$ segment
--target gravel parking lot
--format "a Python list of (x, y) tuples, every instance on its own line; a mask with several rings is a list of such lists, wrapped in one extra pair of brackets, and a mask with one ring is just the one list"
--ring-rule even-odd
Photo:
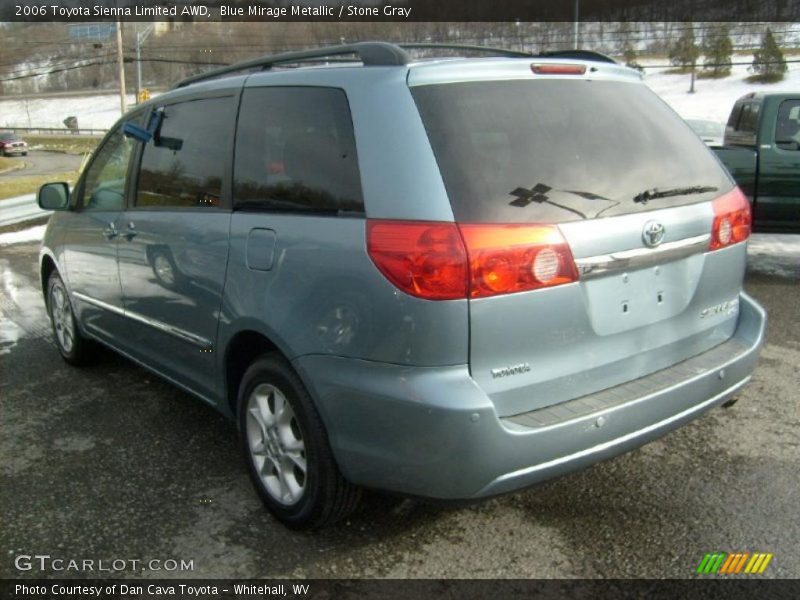
[(767, 342), (753, 379), (733, 408), (714, 411), (669, 436), (626, 455), (532, 489), (465, 507), (433, 506), (371, 493), (360, 510), (346, 523), (315, 533), (295, 533), (281, 526), (262, 508), (250, 484), (235, 441), (235, 426), (198, 401), (110, 352), (98, 365), (79, 371), (65, 365), (52, 345), (38, 282), (36, 259), (38, 243), (0, 245), (0, 515), (0, 577), (57, 576), (65, 573), (20, 571), (14, 566), (17, 555), (47, 554), (65, 559), (192, 560), (193, 572), (122, 570), (120, 576), (265, 577), (691, 577), (706, 551), (772, 552), (774, 557), (763, 577), (800, 577), (800, 526), (798, 505), (800, 325), (800, 236), (753, 236), (746, 290), (766, 307), (770, 319)]

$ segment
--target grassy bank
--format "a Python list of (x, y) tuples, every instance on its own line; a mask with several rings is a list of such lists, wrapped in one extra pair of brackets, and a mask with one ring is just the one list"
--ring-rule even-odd
[(0, 156), (0, 173), (11, 171), (18, 169), (23, 168), (24, 164), (25, 163), (18, 159), (13, 159), (6, 157)]
[(5, 199), (36, 192), (44, 183), (64, 181), (67, 182), (72, 186), (77, 179), (78, 175), (78, 171), (68, 171), (70, 172), (57, 173), (45, 175), (27, 176), (8, 178), (3, 179), (0, 185), (0, 201)]
[(61, 152), (69, 154), (82, 154), (91, 153), (102, 139), (99, 137), (79, 136), (65, 135), (27, 135), (23, 137), (31, 149), (44, 150), (54, 152)]

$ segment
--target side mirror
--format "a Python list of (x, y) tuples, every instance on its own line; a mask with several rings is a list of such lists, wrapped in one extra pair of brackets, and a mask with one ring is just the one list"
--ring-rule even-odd
[(69, 188), (67, 183), (61, 182), (56, 183), (49, 183), (42, 186), (37, 195), (37, 201), (40, 208), (44, 210), (66, 210), (69, 200)]

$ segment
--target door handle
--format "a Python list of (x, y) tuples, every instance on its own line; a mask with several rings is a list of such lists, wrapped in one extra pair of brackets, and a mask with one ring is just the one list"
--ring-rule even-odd
[(138, 233), (135, 228), (135, 222), (129, 222), (126, 230), (123, 234), (127, 241), (131, 241), (135, 237), (139, 234)]
[(119, 235), (119, 232), (114, 222), (110, 222), (103, 230), (102, 233), (105, 238), (110, 241)]

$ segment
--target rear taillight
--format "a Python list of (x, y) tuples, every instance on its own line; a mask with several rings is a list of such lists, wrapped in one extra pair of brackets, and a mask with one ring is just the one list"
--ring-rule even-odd
[(751, 229), (751, 208), (748, 199), (737, 186), (729, 192), (713, 201), (712, 206), (714, 215), (709, 250), (715, 250), (744, 241), (749, 237)]
[(475, 298), (532, 290), (578, 281), (578, 272), (570, 249), (557, 227), (547, 225), (481, 225), (459, 225), (466, 245), (470, 267), (470, 297)]
[(404, 292), (427, 300), (444, 300), (465, 298), (467, 293), (467, 256), (456, 223), (395, 221), (372, 221), (367, 221), (367, 250), (374, 263), (387, 279)]
[(531, 290), (573, 282), (578, 279), (578, 273), (569, 247), (557, 227), (545, 225), (457, 225), (453, 223), (397, 221), (372, 221), (367, 222), (367, 248), (370, 256), (378, 268), (395, 286), (412, 295), (431, 300), (445, 300), (471, 297), (478, 298)]

